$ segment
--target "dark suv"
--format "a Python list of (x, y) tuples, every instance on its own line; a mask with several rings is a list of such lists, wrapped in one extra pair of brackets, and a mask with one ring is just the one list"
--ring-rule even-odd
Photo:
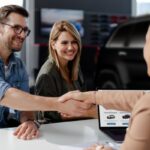
[(147, 31), (150, 24), (150, 17), (148, 14), (147, 16), (143, 16), (128, 20), (128, 21), (118, 26), (113, 32), (106, 43), (104, 47), (100, 49), (99, 59), (97, 71), (96, 76), (96, 81), (95, 83), (97, 88), (104, 89), (148, 89), (150, 86), (150, 79), (147, 74), (146, 68), (146, 64), (143, 57), (143, 49), (145, 41), (145, 36)]

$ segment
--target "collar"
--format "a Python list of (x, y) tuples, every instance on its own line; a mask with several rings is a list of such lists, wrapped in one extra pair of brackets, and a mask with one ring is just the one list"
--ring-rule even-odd
[[(16, 64), (16, 57), (14, 53), (12, 53), (9, 58), (9, 65), (12, 64)], [(4, 63), (2, 59), (0, 57), (0, 65), (3, 65)]]

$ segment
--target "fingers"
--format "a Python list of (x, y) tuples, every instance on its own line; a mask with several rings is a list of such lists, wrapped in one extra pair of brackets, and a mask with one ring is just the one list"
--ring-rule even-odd
[(89, 147), (84, 149), (85, 150), (96, 150), (96, 147), (99, 145), (95, 144)]
[(20, 125), (18, 128), (17, 126), (17, 128), (13, 134), (18, 137), (20, 137), (25, 131), (27, 127), (25, 126)]
[(86, 109), (86, 110), (91, 108), (93, 104), (90, 104), (82, 102), (79, 101), (80, 105), (78, 106), (82, 109)]
[(39, 136), (39, 131), (33, 121), (28, 121), (22, 124), (15, 130), (14, 134), (17, 138), (25, 140), (28, 140), (36, 138)]
[(101, 145), (95, 144), (85, 149), (86, 150), (108, 150), (106, 149), (105, 149), (104, 145)]
[(69, 100), (75, 100), (84, 102), (90, 104), (95, 104), (95, 100), (96, 96), (95, 93), (97, 92), (93, 91), (84, 92), (76, 91), (73, 91), (69, 92), (65, 94), (58, 99), (59, 102), (65, 102)]
[(80, 100), (81, 100), (79, 94), (80, 96), (81, 92), (77, 90), (76, 91), (72, 91), (65, 94), (58, 99), (59, 102), (64, 102), (71, 99)]
[(82, 101), (77, 101), (72, 99), (68, 101), (66, 101), (63, 103), (60, 102), (60, 105), (58, 105), (62, 107), (59, 107), (59, 111), (67, 114), (71, 116), (78, 117), (79, 117), (86, 113), (87, 109), (90, 109), (92, 104), (86, 103)]
[(65, 113), (60, 113), (61, 115), (61, 117), (70, 118), (71, 116)]
[(77, 116), (77, 117), (81, 116), (86, 113), (87, 109), (88, 109), (92, 106), (88, 106), (90, 105), (79, 101), (73, 100), (69, 100), (71, 101), (66, 101), (66, 102), (62, 104), (64, 104), (66, 108), (65, 109), (66, 112), (65, 113), (70, 115), (71, 116)]

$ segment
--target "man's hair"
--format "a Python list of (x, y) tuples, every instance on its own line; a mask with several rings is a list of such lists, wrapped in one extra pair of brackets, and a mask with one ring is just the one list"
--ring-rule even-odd
[(9, 14), (14, 13), (20, 14), (21, 15), (25, 17), (28, 17), (29, 15), (28, 11), (22, 7), (17, 5), (7, 5), (0, 8), (0, 22), (7, 20), (7, 19), (9, 15)]

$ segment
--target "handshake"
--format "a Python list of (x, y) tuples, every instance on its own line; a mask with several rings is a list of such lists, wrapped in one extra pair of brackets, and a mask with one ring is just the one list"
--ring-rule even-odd
[[(57, 109), (59, 109), (58, 111), (62, 113), (70, 116), (74, 116), (78, 117), (83, 116), (92, 117), (96, 114), (94, 110), (95, 110), (96, 109), (94, 104), (96, 104), (95, 102), (96, 96), (96, 92), (94, 91), (84, 92), (76, 91), (72, 91), (70, 92), (69, 92), (58, 98), (58, 102), (60, 103), (60, 107)], [(94, 109), (93, 108), (94, 106)]]

